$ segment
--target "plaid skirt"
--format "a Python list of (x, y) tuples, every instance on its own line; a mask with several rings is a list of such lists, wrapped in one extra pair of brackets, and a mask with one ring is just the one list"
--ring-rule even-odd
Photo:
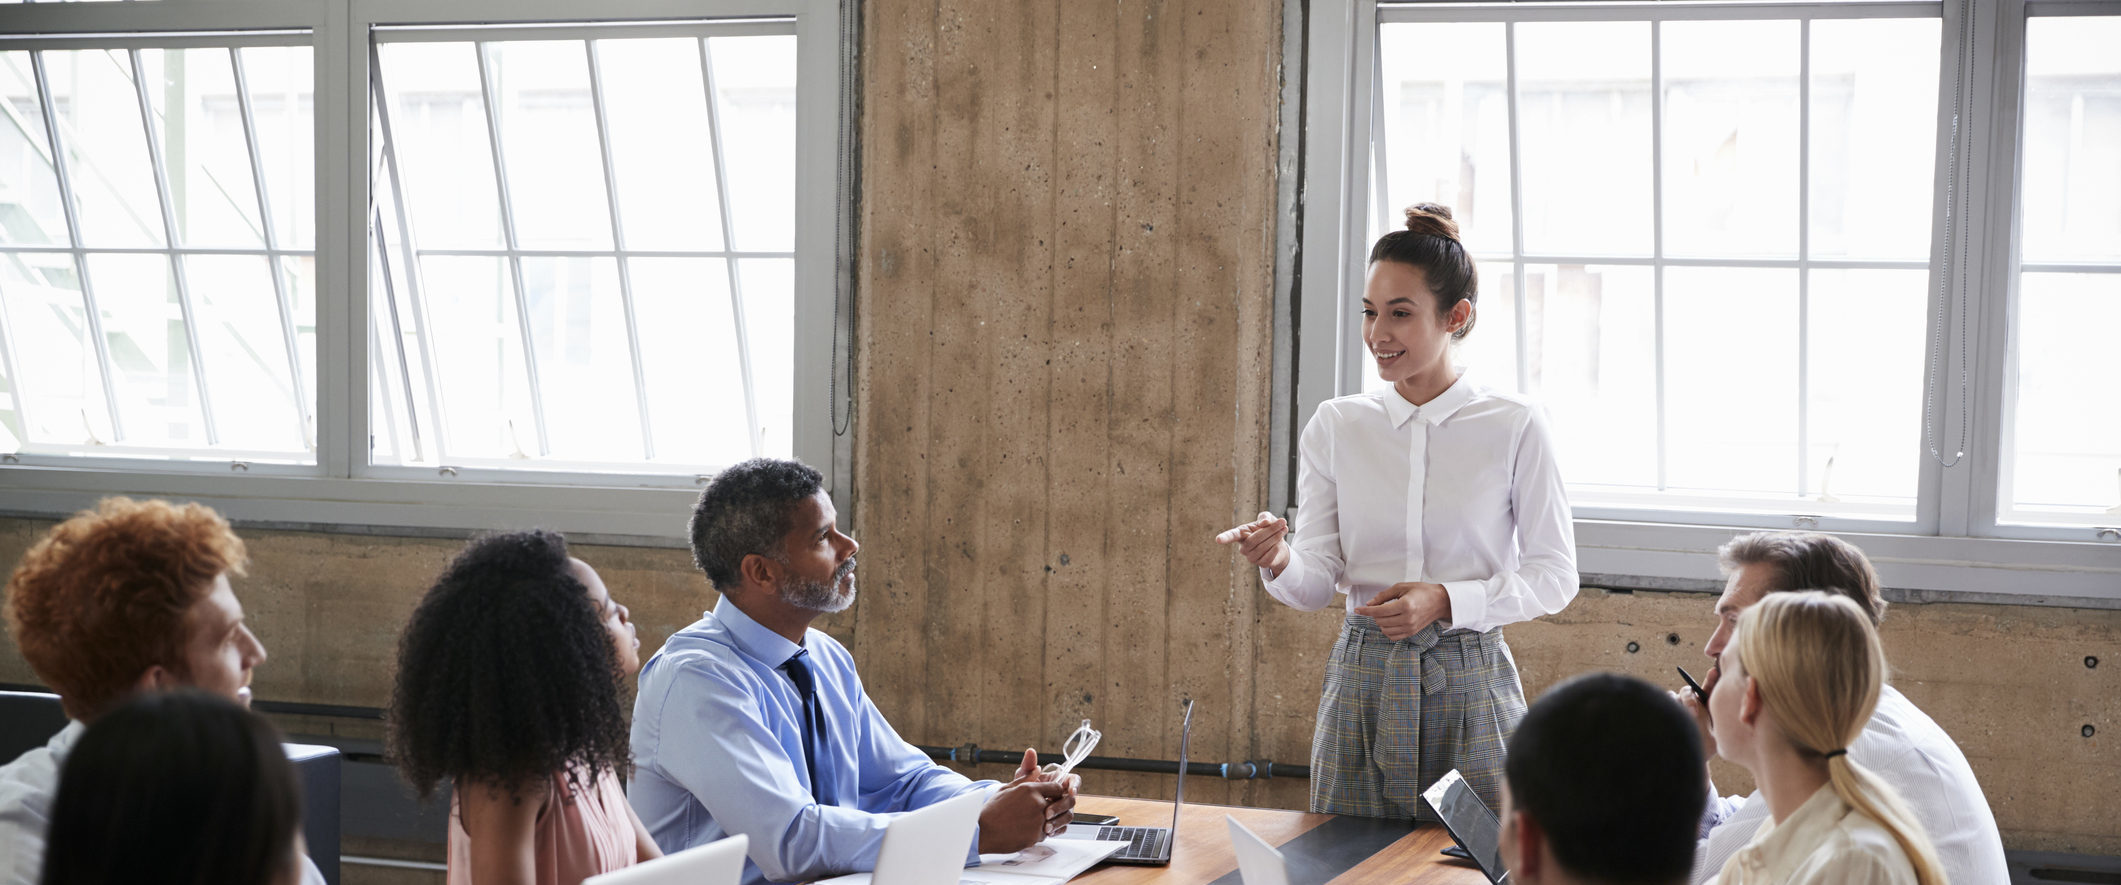
[(1455, 767), (1490, 808), (1499, 811), (1505, 740), (1527, 710), (1515, 663), (1500, 632), (1441, 634), (1434, 623), (1404, 641), (1389, 640), (1370, 618), (1350, 614), (1333, 649), (1318, 710), (1311, 757), (1311, 812), (1430, 821), (1437, 818), (1420, 800), (1421, 792)]

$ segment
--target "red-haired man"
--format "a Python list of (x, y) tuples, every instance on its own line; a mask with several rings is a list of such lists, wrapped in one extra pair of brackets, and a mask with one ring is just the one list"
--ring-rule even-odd
[[(244, 574), (245, 546), (218, 514), (202, 505), (110, 498), (56, 526), (23, 557), (6, 585), (5, 621), (22, 655), (43, 682), (59, 695), (71, 723), (45, 746), (28, 752), (0, 769), (0, 885), (37, 885), (50, 807), (64, 759), (87, 723), (134, 692), (189, 687), (218, 693), (248, 705), (252, 672), (268, 655), (246, 624), (228, 576)], [(304, 858), (304, 881), (322, 882), (313, 864)]]

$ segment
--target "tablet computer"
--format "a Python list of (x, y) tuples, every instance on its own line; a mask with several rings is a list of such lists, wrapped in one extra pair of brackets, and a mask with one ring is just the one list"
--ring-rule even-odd
[(1502, 862), (1499, 845), (1499, 820), (1455, 768), (1423, 792), (1423, 799), (1442, 821), (1456, 843), (1469, 854), (1476, 865), (1491, 883), (1502, 885), (1508, 881), (1508, 873)]

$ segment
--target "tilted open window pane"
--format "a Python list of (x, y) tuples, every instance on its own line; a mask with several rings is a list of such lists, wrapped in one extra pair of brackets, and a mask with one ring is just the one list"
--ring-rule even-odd
[[(1482, 271), (1477, 327), (1454, 356), (1486, 385), (1536, 394), (1552, 414), (1574, 502), (1587, 507), (1833, 515), (1902, 522), (1916, 518), (1923, 342), (1938, 71), (1936, 19), (1688, 21), (1543, 21), (1533, 5), (1516, 22), (1381, 22), (1372, 146), (1371, 237), (1398, 227), (1400, 207), (1427, 200), (1452, 206)], [(1381, 387), (1364, 364), (1365, 389)]]
[(386, 42), (377, 45), (376, 180), (370, 281), (375, 327), (371, 415), (373, 463), (648, 473), (698, 473), (754, 455), (790, 453), (794, 383), (795, 41), (791, 35), (717, 34), (714, 25), (700, 24), (697, 36), (609, 37), (528, 41)]
[[(0, 262), (0, 373), (6, 374), (6, 450), (48, 455), (157, 457), (309, 462), (313, 457), (314, 302), (309, 241), (292, 248), (271, 235), (278, 205), (260, 196), (269, 172), (256, 133), (253, 96), (266, 89), (284, 98), (284, 127), (312, 126), (311, 49), (273, 48), (280, 64), (244, 80), (236, 59), (252, 47), (74, 48), (69, 47), (0, 53)], [(313, 207), (313, 164), (305, 160), (278, 183)]]

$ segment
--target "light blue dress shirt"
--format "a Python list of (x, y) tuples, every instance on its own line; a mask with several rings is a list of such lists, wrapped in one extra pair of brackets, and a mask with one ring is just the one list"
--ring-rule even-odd
[[(629, 793), (632, 805), (664, 852), (671, 853), (741, 832), (751, 839), (743, 882), (796, 882), (874, 868), (887, 824), (897, 815), (975, 790), (992, 789), (994, 781), (975, 782), (936, 764), (898, 735), (867, 697), (847, 649), (824, 633), (809, 629), (801, 647), (757, 623), (725, 599), (698, 621), (673, 635), (641, 670), (631, 733), (635, 770)], [(821, 805), (814, 800), (803, 751), (804, 704), (791, 679), (778, 668), (804, 646), (828, 727), (817, 766), (837, 804)], [(977, 861), (975, 838), (967, 863)]]

